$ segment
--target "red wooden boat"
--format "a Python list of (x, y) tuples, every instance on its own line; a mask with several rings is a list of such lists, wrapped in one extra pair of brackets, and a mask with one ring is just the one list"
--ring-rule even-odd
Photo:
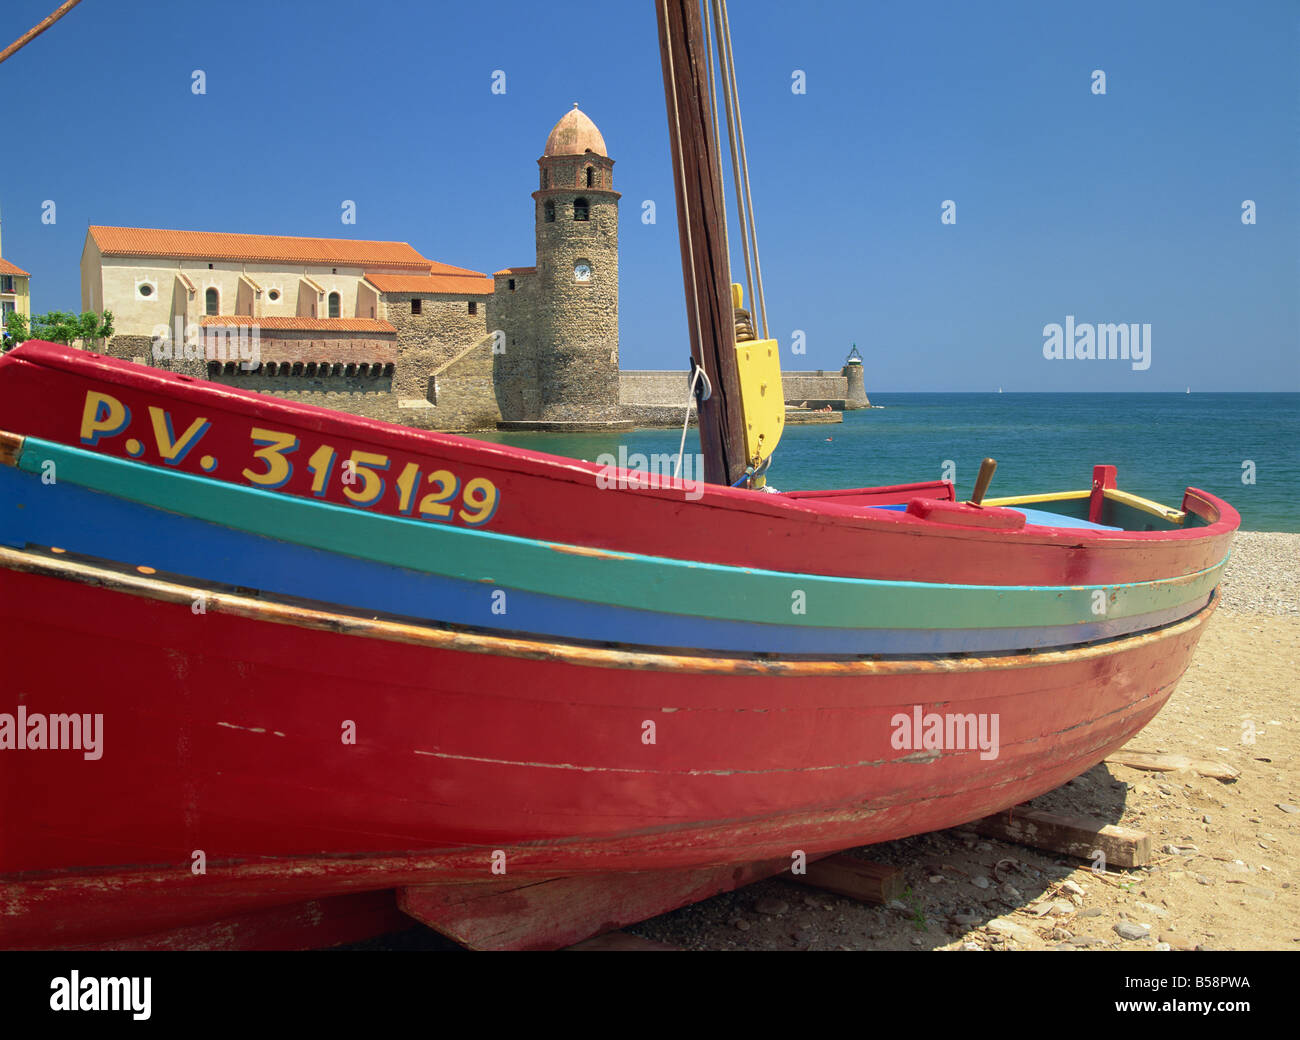
[[(258, 948), (339, 943), (418, 920), (477, 948), (553, 948), (850, 847), (958, 824), (1027, 800), (1085, 771), (1132, 737), (1170, 697), (1215, 606), (1215, 591), (1239, 518), (1229, 504), (1193, 488), (1173, 510), (1118, 490), (1113, 467), (1099, 466), (1083, 490), (961, 503), (947, 483), (784, 494), (757, 491), (783, 415), (762, 390), (766, 344), (734, 310), (719, 235), (720, 179), (696, 0), (670, 0), (659, 7), (693, 352), (713, 391), (698, 407), (711, 484), (697, 496), (680, 481), (653, 488), (586, 463), (363, 420), (46, 344), (29, 343), (0, 359), (0, 636), (13, 702), (0, 705), (0, 947)], [(350, 485), (333, 477), (339, 459), (370, 473)]]

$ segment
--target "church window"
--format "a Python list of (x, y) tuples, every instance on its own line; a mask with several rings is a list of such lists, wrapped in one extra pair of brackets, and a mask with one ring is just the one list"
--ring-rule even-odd
[(412, 298), (410, 302), (411, 304), (411, 315), (418, 315), (422, 314), (422, 300), (419, 298)]
[(589, 166), (586, 169), (586, 186), (591, 187), (595, 186), (594, 175), (594, 168)]
[(468, 315), (477, 315), (477, 301), (470, 301), (468, 304)]
[(207, 315), (214, 316), (219, 314), (219, 291), (214, 287), (209, 287), (205, 293), (205, 310)]
[(335, 292), (330, 292), (328, 299), (328, 314), (330, 318), (340, 318), (341, 300), (340, 294)]
[(588, 221), (589, 217), (589, 209), (588, 200), (582, 196), (574, 200), (573, 213), (573, 219), (576, 221)]
[(275, 302), (279, 301), (281, 295), (279, 289), (269, 289), (268, 296), (270, 301)]
[(547, 200), (544, 205), (544, 221), (548, 223), (555, 221), (555, 206), (553, 200)]

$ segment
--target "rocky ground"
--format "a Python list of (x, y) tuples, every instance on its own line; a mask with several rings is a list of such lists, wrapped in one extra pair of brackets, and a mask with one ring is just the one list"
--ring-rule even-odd
[[(1300, 949), (1300, 896), (1296, 871), (1300, 858), (1300, 786), (1295, 765), (1300, 747), (1300, 712), (1295, 695), (1300, 657), (1300, 534), (1240, 534), (1224, 581), (1222, 602), (1173, 698), (1129, 747), (1222, 762), (1241, 772), (1234, 783), (1205, 778), (1192, 771), (1153, 773), (1105, 763), (1031, 803), (1047, 811), (1089, 816), (1147, 831), (1156, 854), (1149, 866), (1129, 871), (1094, 872), (1089, 863), (979, 836), (963, 827), (852, 851), (855, 856), (902, 868), (908, 885), (902, 900), (876, 907), (774, 878), (664, 915), (625, 930), (684, 949), (703, 950), (1093, 950)], [(379, 948), (447, 948), (455, 945), (420, 929), (378, 942)]]

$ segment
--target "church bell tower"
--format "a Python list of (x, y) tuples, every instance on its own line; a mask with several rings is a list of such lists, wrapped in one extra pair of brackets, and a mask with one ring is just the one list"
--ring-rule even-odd
[(618, 419), (618, 192), (613, 190), (612, 161), (598, 128), (576, 105), (551, 130), (539, 166), (539, 189), (534, 192), (538, 294), (537, 326), (540, 391), (540, 419), (552, 421), (607, 421)]

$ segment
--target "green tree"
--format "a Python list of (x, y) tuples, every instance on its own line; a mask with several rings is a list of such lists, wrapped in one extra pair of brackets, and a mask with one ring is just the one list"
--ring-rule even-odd
[(7, 350), (30, 339), (38, 339), (68, 345), (80, 340), (85, 348), (93, 348), (101, 340), (111, 337), (114, 332), (112, 313), (106, 310), (101, 315), (91, 310), (78, 315), (69, 312), (53, 311), (40, 315), (33, 315), (30, 319), (18, 313), (12, 313), (7, 317), (4, 349)]

